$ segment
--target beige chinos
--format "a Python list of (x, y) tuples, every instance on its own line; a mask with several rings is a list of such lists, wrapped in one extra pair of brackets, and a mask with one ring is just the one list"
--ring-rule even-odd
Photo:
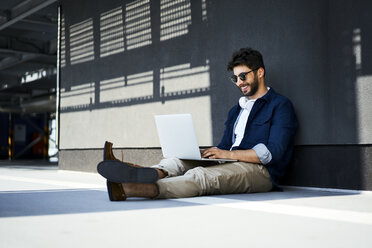
[(160, 192), (158, 198), (178, 198), (191, 197), (203, 195), (242, 193), (266, 192), (271, 190), (273, 186), (268, 171), (263, 165), (243, 162), (232, 162), (220, 164), (213, 163), (207, 167), (205, 165), (212, 162), (182, 160), (175, 158), (168, 158), (160, 161), (160, 164), (151, 167), (162, 169), (168, 173), (167, 177), (156, 181)]

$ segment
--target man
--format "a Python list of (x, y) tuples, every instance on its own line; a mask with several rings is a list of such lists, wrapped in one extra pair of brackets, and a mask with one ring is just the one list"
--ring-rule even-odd
[(259, 52), (250, 48), (243, 48), (233, 54), (227, 67), (228, 71), (233, 71), (232, 81), (241, 91), (243, 95), (237, 104), (229, 111), (223, 138), (218, 146), (202, 151), (202, 157), (233, 159), (238, 161), (206, 166), (205, 162), (194, 162), (172, 158), (164, 159), (157, 165), (150, 167), (144, 167), (119, 161), (112, 155), (112, 143), (105, 142), (104, 161), (98, 164), (98, 172), (107, 179), (107, 185), (110, 201), (124, 200), (128, 197), (171, 198), (191, 197), (201, 195), (258, 192), (267, 192), (278, 186), (278, 180), (285, 174), (285, 168), (292, 156), (294, 137), (297, 126), (297, 120), (291, 102), (286, 98), (278, 94), (265, 84), (265, 68), (262, 56)]

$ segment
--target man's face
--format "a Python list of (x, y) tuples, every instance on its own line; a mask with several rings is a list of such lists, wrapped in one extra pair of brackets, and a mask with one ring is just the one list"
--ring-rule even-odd
[[(233, 68), (234, 75), (238, 76), (237, 77), (237, 84), (236, 82), (237, 87), (239, 87), (244, 96), (245, 96), (249, 97), (254, 95), (257, 91), (259, 86), (258, 78), (256, 74), (252, 71), (251, 73), (250, 71), (253, 69), (251, 69), (245, 65), (240, 65)], [(246, 73), (247, 72), (250, 72), (249, 73), (245, 75), (246, 79), (243, 81), (240, 79), (238, 75), (242, 73)]]

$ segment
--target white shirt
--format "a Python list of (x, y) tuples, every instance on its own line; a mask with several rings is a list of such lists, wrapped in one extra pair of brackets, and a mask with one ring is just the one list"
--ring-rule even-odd
[(239, 100), (239, 104), (242, 109), (237, 120), (238, 120), (235, 127), (234, 133), (235, 137), (235, 141), (232, 147), (237, 146), (239, 146), (244, 136), (246, 124), (250, 113), (254, 104), (256, 100), (256, 99), (249, 100), (247, 97), (241, 97)]

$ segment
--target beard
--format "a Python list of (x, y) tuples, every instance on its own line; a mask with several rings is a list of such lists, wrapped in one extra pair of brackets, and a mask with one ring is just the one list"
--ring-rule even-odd
[(255, 74), (253, 82), (249, 84), (250, 88), (250, 91), (246, 92), (242, 90), (242, 86), (243, 87), (246, 85), (242, 85), (240, 88), (244, 96), (245, 96), (249, 97), (254, 95), (258, 90), (259, 85), (258, 80), (257, 74), (256, 76)]

